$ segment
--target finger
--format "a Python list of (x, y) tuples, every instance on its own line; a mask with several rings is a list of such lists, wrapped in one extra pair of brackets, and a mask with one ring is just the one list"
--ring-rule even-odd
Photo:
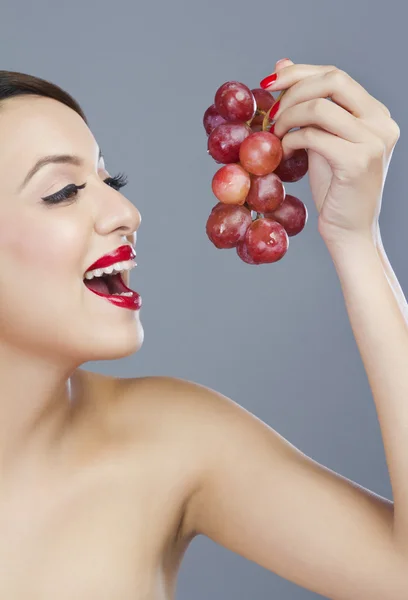
[(280, 107), (274, 118), (276, 119), (282, 111), (289, 107), (302, 102), (316, 98), (330, 98), (338, 105), (356, 117), (361, 118), (377, 117), (383, 115), (383, 111), (379, 106), (379, 102), (368, 93), (362, 86), (343, 71), (335, 69), (324, 73), (319, 73), (297, 82), (288, 89), (281, 101)]
[(378, 100), (377, 101), (379, 105), (379, 108), (385, 113), (387, 117), (391, 117), (391, 114), (389, 110), (383, 103)]
[(279, 60), (275, 63), (275, 71), (281, 70), (283, 68), (295, 64), (288, 58), (284, 58)]
[(331, 65), (325, 66), (319, 65), (293, 64), (289, 64), (286, 66), (282, 66), (276, 74), (277, 76), (276, 80), (269, 84), (270, 75), (260, 82), (260, 86), (269, 91), (276, 90), (283, 90), (288, 88), (297, 82), (307, 77), (315, 75), (319, 73), (323, 73), (336, 68)]
[(280, 115), (276, 121), (271, 131), (277, 136), (281, 138), (290, 130), (296, 127), (317, 126), (336, 136), (340, 137), (351, 142), (356, 142), (367, 141), (371, 138), (372, 134), (366, 127), (362, 121), (344, 110), (338, 105), (320, 97), (293, 105), (281, 111), (279, 110)]
[[(348, 93), (353, 95), (349, 100), (350, 112), (356, 116), (375, 116), (379, 109), (388, 116), (390, 116), (390, 112), (384, 104), (368, 93), (366, 89), (343, 70), (339, 69), (332, 65), (325, 66), (313, 65), (288, 64), (286, 67), (282, 67), (279, 71), (277, 79), (266, 87), (269, 91), (288, 90), (284, 95), (286, 103), (291, 88), (306, 78), (321, 75), (326, 76), (334, 90), (326, 94), (326, 96), (332, 97), (334, 101), (338, 101), (330, 95), (337, 92), (337, 96), (343, 86), (347, 85)], [(340, 99), (338, 103), (345, 108)]]
[(332, 135), (320, 129), (311, 126), (287, 133), (282, 140), (283, 155), (285, 159), (292, 155), (295, 150), (302, 149), (313, 150), (325, 158), (333, 169), (338, 169), (342, 167), (341, 161), (341, 157), (348, 156), (354, 151), (355, 147), (353, 143)]

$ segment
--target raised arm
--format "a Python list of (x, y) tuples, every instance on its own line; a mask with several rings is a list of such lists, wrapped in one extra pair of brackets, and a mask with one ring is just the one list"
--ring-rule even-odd
[[(394, 497), (393, 504), (308, 458), (268, 426), (229, 399), (207, 388), (184, 382), (177, 382), (179, 398), (184, 400), (189, 430), (197, 448), (191, 494), (185, 511), (181, 534), (187, 538), (201, 533), (235, 552), (304, 587), (335, 600), (406, 600), (408, 593), (408, 347), (407, 307), (404, 296), (378, 237), (378, 217), (386, 171), (400, 132), (387, 109), (345, 73), (335, 68), (287, 63), (279, 72), (277, 83), (271, 90), (287, 89), (276, 117), (275, 134), (281, 137), (285, 155), (298, 148), (307, 148), (309, 152), (309, 174), (312, 193), (319, 215), (319, 230), (332, 257), (341, 285), (350, 321), (370, 384), (380, 424)], [(189, 402), (196, 408), (190, 414), (187, 408)]]
[[(408, 338), (407, 305), (383, 248), (375, 253), (369, 241), (360, 241), (357, 248), (350, 245), (332, 253), (343, 291), (351, 324), (364, 365), (372, 392), (380, 425), (394, 499), (394, 539), (408, 558)], [(384, 267), (388, 264), (388, 274)]]
[(332, 255), (341, 283), (353, 331), (364, 362), (378, 413), (394, 495), (395, 504), (323, 466), (306, 456), (270, 427), (228, 398), (210, 389), (188, 382), (176, 381), (174, 389), (180, 403), (179, 413), (184, 415), (183, 426), (189, 431), (196, 450), (191, 471), (194, 475), (194, 484), (184, 517), (181, 536), (187, 539), (202, 534), (223, 546), (297, 584), (334, 600), (402, 600), (408, 598), (407, 490), (408, 480), (407, 391), (408, 334), (403, 315), (388, 280), (375, 244), (358, 240)]

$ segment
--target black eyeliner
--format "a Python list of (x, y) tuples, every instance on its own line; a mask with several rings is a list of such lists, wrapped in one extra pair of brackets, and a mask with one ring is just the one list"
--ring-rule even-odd
[[(65, 200), (68, 200), (72, 195), (76, 196), (79, 190), (86, 188), (86, 183), (78, 186), (74, 184), (70, 184), (58, 192), (49, 196), (41, 198), (46, 204), (51, 205), (56, 204)], [(113, 177), (109, 177), (104, 180), (104, 183), (113, 187), (117, 192), (128, 183), (128, 179), (126, 173), (119, 173)]]

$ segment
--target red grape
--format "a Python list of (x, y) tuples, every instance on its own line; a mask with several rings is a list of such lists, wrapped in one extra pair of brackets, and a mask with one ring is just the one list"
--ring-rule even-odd
[(281, 161), (283, 155), (282, 146), (280, 139), (270, 132), (265, 131), (263, 132), (251, 133), (241, 144), (239, 152), (239, 160), (241, 164), (249, 173), (260, 176), (266, 175), (274, 171)]
[(257, 262), (266, 263), (271, 263), (279, 261), (287, 252), (289, 245), (289, 240), (287, 232), (279, 222), (269, 218), (262, 218), (254, 220), (247, 230), (244, 238), (249, 257)]
[(242, 205), (245, 201), (251, 185), (251, 180), (249, 175), (239, 164), (228, 164), (217, 171), (214, 176), (212, 182), (212, 189), (214, 194), (220, 202), (227, 204)]
[(239, 162), (239, 153), (241, 144), (246, 138), (252, 134), (250, 127), (244, 123), (222, 123), (213, 130), (208, 139), (208, 152), (213, 157), (216, 162), (226, 164)]
[(237, 243), (245, 237), (246, 232), (252, 221), (251, 213), (245, 206), (229, 205), (220, 203), (214, 206), (208, 218), (206, 226), (206, 232), (211, 242), (219, 249), (227, 249), (236, 247)]
[(228, 121), (241, 121), (245, 122), (250, 120), (254, 116), (256, 109), (256, 104), (255, 99), (250, 89), (245, 85), (236, 81), (231, 81), (224, 84), (216, 91), (214, 104), (220, 115)]
[[(268, 91), (261, 88), (256, 88), (251, 90), (255, 98), (258, 110), (261, 111), (267, 112), (275, 102), (274, 96)], [(262, 125), (264, 117), (264, 114), (256, 114), (253, 119), (251, 123), (251, 127), (260, 125), (262, 130)]]
[(255, 261), (249, 254), (245, 239), (239, 242), (238, 242), (236, 247), (236, 251), (239, 257), (245, 262), (249, 264), (262, 264), (261, 262), (257, 261)]
[(275, 170), (275, 173), (285, 182), (298, 182), (308, 172), (308, 155), (306, 149), (297, 149), (290, 158), (281, 160), (281, 162)]
[(214, 103), (205, 111), (203, 119), (203, 124), (206, 131), (207, 135), (210, 135), (213, 130), (219, 125), (227, 121), (220, 115), (216, 109)]
[(277, 100), (270, 92), (261, 88), (252, 89), (237, 81), (228, 81), (218, 88), (213, 102), (204, 113), (203, 124), (208, 137), (207, 152), (218, 163), (222, 165), (214, 175), (212, 181), (212, 191), (219, 202), (212, 209), (207, 219), (206, 233), (210, 241), (219, 249), (235, 248), (239, 258), (247, 264), (256, 265), (277, 262), (285, 256), (289, 247), (289, 238), (301, 232), (306, 225), (308, 214), (305, 204), (295, 197), (286, 193), (284, 182), (298, 182), (307, 172), (309, 167), (307, 150), (303, 149), (295, 150), (290, 158), (284, 159), (281, 139), (271, 132), (269, 125), (263, 131), (265, 116)]
[(265, 213), (265, 217), (268, 218), (274, 219), (280, 223), (285, 229), (289, 237), (294, 236), (301, 232), (305, 226), (308, 218), (308, 212), (304, 203), (294, 196), (287, 193), (284, 202), (275, 210), (269, 213)]
[(264, 176), (251, 176), (251, 186), (248, 194), (246, 198), (246, 202), (251, 209), (259, 213), (263, 213), (272, 211), (278, 208), (284, 200), (285, 196), (285, 189), (281, 180), (274, 172)]

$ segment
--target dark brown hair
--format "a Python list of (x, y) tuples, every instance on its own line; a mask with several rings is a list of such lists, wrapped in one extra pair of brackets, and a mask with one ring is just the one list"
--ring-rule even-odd
[(18, 72), (0, 70), (0, 108), (3, 101), (9, 98), (24, 95), (34, 95), (46, 97), (56, 100), (66, 105), (78, 113), (88, 126), (87, 118), (80, 106), (74, 98), (67, 92), (57, 85), (38, 77)]

